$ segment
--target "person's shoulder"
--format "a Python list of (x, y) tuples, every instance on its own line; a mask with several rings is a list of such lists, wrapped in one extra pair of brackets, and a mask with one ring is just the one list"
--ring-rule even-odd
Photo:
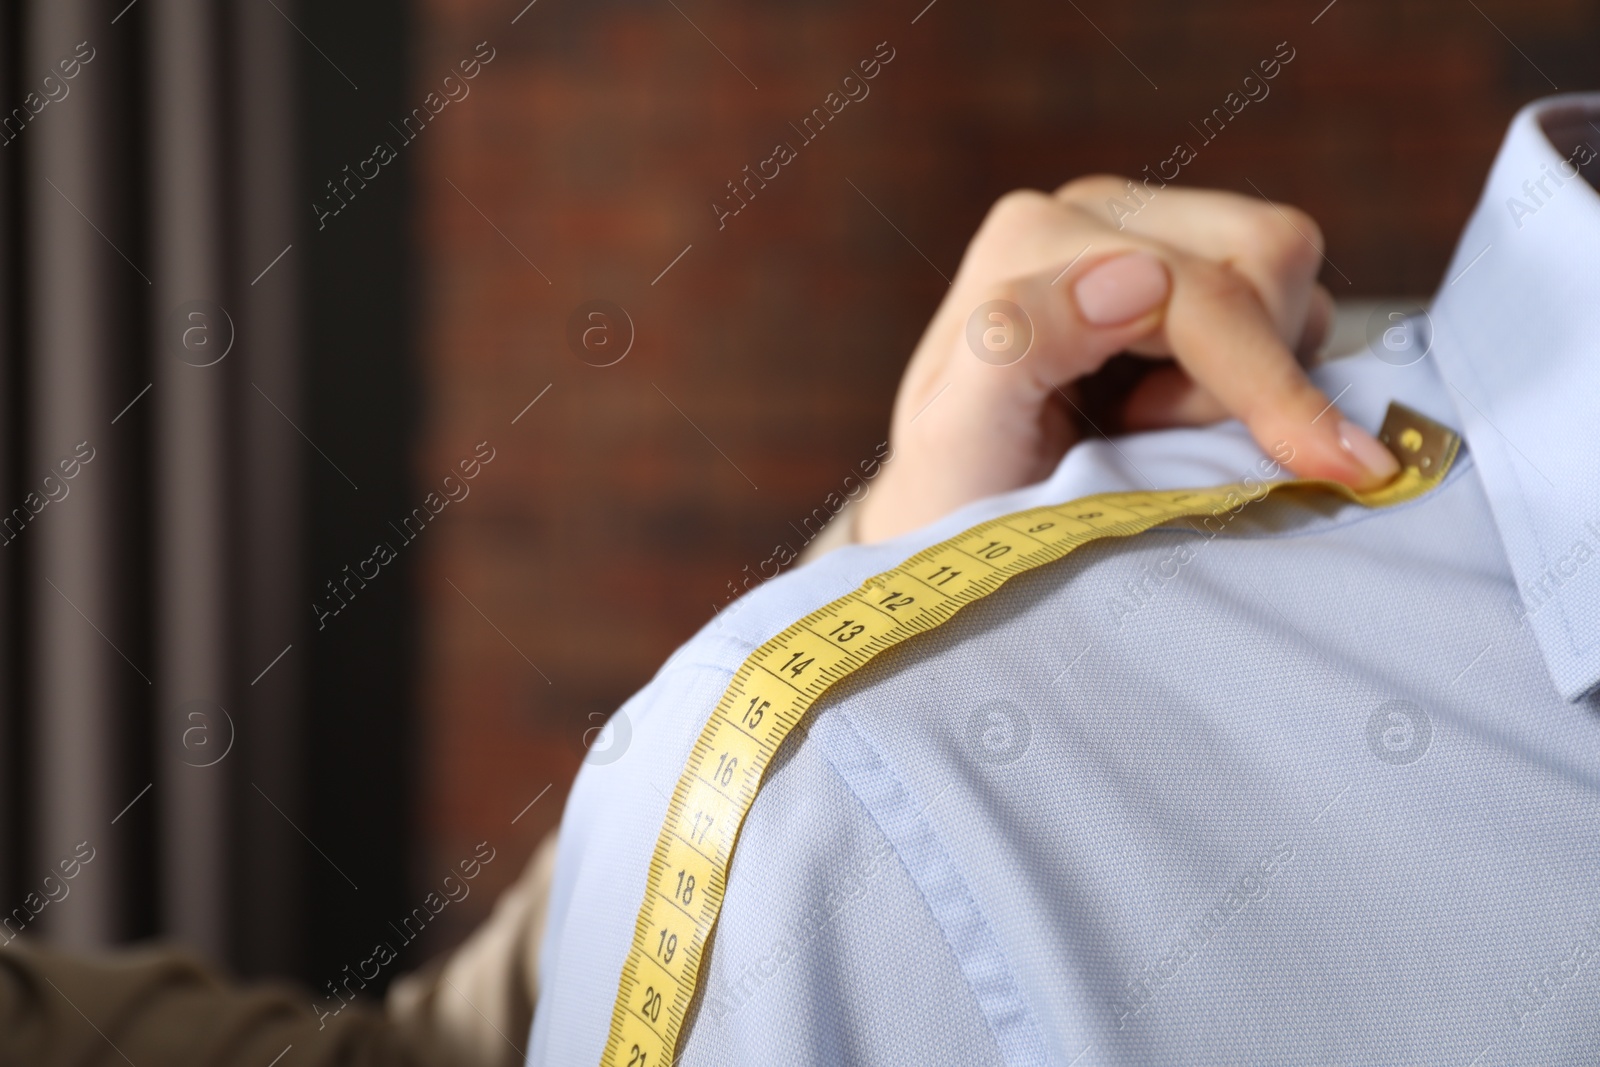
[[(1263, 462), (1270, 462), (1237, 421), (1205, 427), (1156, 431), (1082, 441), (1069, 451), (1048, 479), (1024, 488), (976, 501), (931, 524), (879, 544), (844, 544), (818, 557), (768, 576), (746, 565), (729, 585), (741, 593), (716, 609), (712, 618), (662, 666), (663, 673), (690, 665), (736, 667), (736, 661), (808, 613), (852, 592), (868, 579), (889, 570), (924, 549), (954, 537), (982, 522), (1034, 507), (1061, 504), (1099, 493), (1208, 486), (1260, 475)], [(809, 545), (785, 542), (774, 549), (774, 557), (798, 559)]]
[[(1081, 441), (1068, 452), (1048, 479), (1025, 488), (976, 501), (927, 526), (878, 544), (848, 544), (767, 577), (755, 577), (771, 569), (742, 567), (742, 595), (719, 607), (699, 631), (668, 658), (648, 685), (624, 706), (600, 739), (603, 745), (627, 744), (623, 734), (636, 734), (646, 726), (653, 739), (650, 771), (658, 776), (675, 775), (683, 765), (667, 766), (667, 753), (684, 755), (704, 725), (723, 688), (751, 654), (808, 615), (846, 596), (927, 548), (952, 539), (980, 523), (1036, 507), (1063, 504), (1102, 493), (1206, 487), (1248, 479), (1269, 480), (1289, 473), (1261, 450), (1241, 424), (1231, 421), (1205, 427), (1163, 430)], [(787, 556), (796, 560), (806, 546), (796, 543)]]
[[(848, 544), (783, 569), (765, 564), (800, 561), (807, 544), (787, 541), (774, 548), (770, 560), (742, 567), (728, 585), (742, 593), (718, 608), (705, 625), (667, 660), (649, 686), (624, 710), (631, 715), (666, 715), (672, 722), (657, 724), (688, 744), (704, 725), (716, 697), (704, 704), (682, 698), (712, 682), (719, 691), (755, 650), (813, 612), (848, 595), (927, 548), (957, 537), (978, 524), (1031, 508), (1064, 504), (1104, 493), (1202, 488), (1289, 478), (1288, 456), (1266, 452), (1236, 420), (1205, 426), (1084, 439), (1067, 452), (1049, 478), (1034, 485), (971, 503), (938, 521), (885, 542), (870, 545)], [(1376, 429), (1391, 401), (1398, 400), (1436, 418), (1449, 418), (1449, 400), (1430, 362), (1396, 368), (1367, 353), (1338, 359), (1315, 369), (1314, 379), (1339, 402), (1343, 415)], [(670, 692), (672, 699), (652, 699)]]

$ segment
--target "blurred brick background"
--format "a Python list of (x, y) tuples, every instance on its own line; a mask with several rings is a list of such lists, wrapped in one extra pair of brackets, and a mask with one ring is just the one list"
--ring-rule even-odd
[[(1306, 207), (1324, 225), (1331, 262), (1322, 279), (1338, 297), (1432, 291), (1508, 120), (1518, 105), (1554, 89), (1594, 88), (1600, 11), (1577, 0), (1368, 0), (1119, 4), (897, 0), (867, 4), (666, 0), (423, 0), (413, 73), (417, 102), (482, 40), (496, 51), (465, 99), (440, 114), (416, 143), (426, 419), (415, 467), (420, 496), (484, 439), (497, 451), (463, 503), (450, 506), (424, 538), (420, 886), (486, 838), (502, 851), (446, 936), (482, 914), (541, 834), (556, 824), (588, 730), (629, 696), (781, 540), (800, 547), (795, 525), (882, 439), (896, 377), (989, 202), (1013, 186), (1049, 187), (1088, 171), (1138, 172), (1187, 140), (1200, 152), (1179, 181), (1267, 195)], [(624, 361), (602, 369), (583, 364), (564, 343), (568, 314), (592, 297), (619, 302), (635, 322), (638, 338)], [(884, 40), (895, 57), (813, 143), (802, 145), (791, 128)], [(1212, 144), (1191, 128), (1284, 40), (1296, 57)], [(800, 156), (719, 233), (710, 203), (783, 140)]]

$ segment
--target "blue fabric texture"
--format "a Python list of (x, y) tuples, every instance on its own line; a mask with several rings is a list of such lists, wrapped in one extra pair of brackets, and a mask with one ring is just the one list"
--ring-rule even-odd
[[(1432, 313), (1433, 351), (1404, 367), (1376, 352), (1334, 361), (1315, 373), (1347, 417), (1374, 430), (1393, 399), (1463, 431), (1468, 447), (1443, 484), (1421, 499), (1376, 512), (1330, 499), (1266, 499), (1243, 508), (1218, 533), (1180, 524), (1093, 545), (1016, 580), (937, 630), (886, 654), (833, 689), (779, 755), (745, 825), (679, 1061), (685, 1064), (1475, 1064), (1594, 1062), (1600, 1055), (1600, 497), (1600, 195), (1565, 169), (1545, 130), (1600, 109), (1600, 97), (1557, 97), (1519, 113)], [(988, 517), (1110, 490), (1209, 486), (1263, 475), (1270, 463), (1237, 423), (1080, 443), (1045, 483), (982, 502), (886, 545), (846, 547), (751, 591), (678, 651), (612, 724), (621, 757), (584, 767), (566, 809), (529, 1064), (598, 1064), (654, 841), (698, 730), (746, 654), (793, 621), (924, 547)], [(1506, 205), (1548, 169), (1564, 176), (1530, 213)]]

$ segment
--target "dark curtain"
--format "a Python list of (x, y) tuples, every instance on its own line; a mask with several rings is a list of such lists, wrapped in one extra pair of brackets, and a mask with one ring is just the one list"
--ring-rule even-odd
[[(403, 11), (368, 1), (321, 13), (284, 0), (34, 0), (6, 3), (0, 24), (0, 664), (0, 941), (21, 933), (83, 949), (154, 936), (179, 941), (241, 971), (333, 977), (339, 960), (403, 884), (406, 863), (409, 616), (404, 576), (383, 605), (330, 641), (316, 631), (311, 603), (379, 515), (404, 512), (411, 378), (406, 350), (405, 173), (335, 237), (317, 231), (312, 190), (361, 147), (402, 95)], [(353, 399), (339, 390), (376, 378), (382, 383)]]

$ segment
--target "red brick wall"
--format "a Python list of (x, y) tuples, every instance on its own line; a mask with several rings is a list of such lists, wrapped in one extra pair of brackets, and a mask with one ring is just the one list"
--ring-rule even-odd
[[(1422, 293), (1435, 287), (1509, 116), (1519, 104), (1551, 90), (1594, 87), (1586, 63), (1600, 41), (1595, 6), (1570, 0), (1339, 0), (1313, 23), (1324, 1), (1121, 4), (938, 0), (913, 23), (924, 0), (866, 4), (539, 0), (511, 24), (523, 0), (428, 0), (422, 5), (415, 77), (419, 99), (483, 39), (496, 51), (464, 100), (448, 105), (417, 142), (427, 418), (416, 476), (428, 488), (484, 439), (497, 455), (427, 535), (423, 573), (423, 881), (487, 838), (502, 851), (456, 924), (483, 910), (539, 836), (556, 823), (588, 729), (623, 701), (781, 540), (800, 547), (794, 528), (882, 438), (896, 377), (988, 203), (1012, 186), (1048, 187), (1086, 171), (1137, 172), (1188, 140), (1199, 152), (1179, 181), (1262, 193), (1306, 207), (1323, 223), (1332, 262), (1323, 279), (1337, 295)], [(622, 304), (637, 327), (632, 351), (614, 367), (587, 366), (565, 344), (568, 314), (594, 297)], [(1210, 145), (1191, 129), (1285, 40), (1295, 57)], [(796, 124), (885, 40), (895, 56), (812, 143), (801, 145)], [(720, 232), (711, 204), (783, 140), (798, 156)], [(549, 783), (554, 787), (513, 826), (510, 820)]]

